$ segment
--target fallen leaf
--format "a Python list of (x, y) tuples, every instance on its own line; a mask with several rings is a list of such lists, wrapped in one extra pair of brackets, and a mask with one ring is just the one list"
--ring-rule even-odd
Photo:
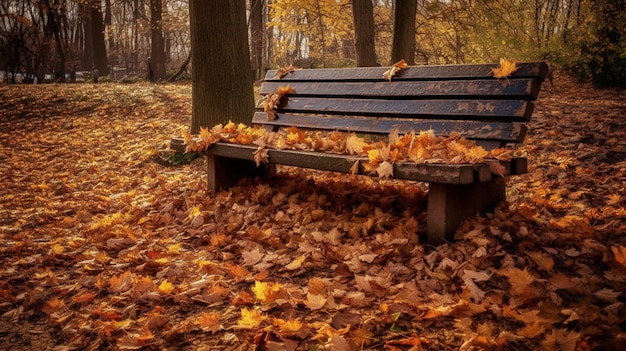
[(199, 315), (196, 319), (196, 323), (200, 326), (203, 331), (208, 332), (214, 333), (220, 330), (222, 327), (219, 320), (219, 316), (213, 312), (206, 312)]
[(291, 65), (287, 66), (278, 68), (276, 74), (273, 78), (274, 79), (280, 79), (284, 77), (284, 76), (297, 70), (301, 69), (300, 67), (292, 66), (294, 65)]
[(391, 81), (393, 76), (395, 76), (397, 72), (403, 69), (408, 67), (408, 65), (404, 59), (401, 59), (401, 60), (393, 64), (388, 70), (383, 73), (383, 78), (386, 80)]
[(496, 68), (492, 68), (492, 73), (494, 77), (499, 79), (504, 78), (505, 78), (511, 75), (519, 69), (516, 65), (516, 61), (503, 58), (501, 58), (500, 61), (500, 66)]
[(244, 307), (240, 310), (241, 314), (241, 318), (237, 322), (237, 326), (246, 329), (252, 329), (257, 327), (264, 321), (269, 317), (263, 315), (255, 309), (249, 309)]

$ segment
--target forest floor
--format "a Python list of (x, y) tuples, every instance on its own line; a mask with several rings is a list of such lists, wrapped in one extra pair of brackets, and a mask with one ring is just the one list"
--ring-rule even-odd
[(0, 86), (0, 350), (284, 350), (616, 350), (626, 343), (626, 107), (623, 91), (597, 90), (557, 75), (553, 87), (547, 82), (538, 100), (529, 135), (520, 149), (529, 156), (529, 173), (509, 179), (508, 200), (493, 214), (470, 218), (460, 227), (455, 242), (435, 247), (420, 244), (416, 235), (425, 229), (426, 188), (423, 184), (285, 168), (268, 180), (246, 181), (228, 191), (207, 196), (204, 160), (200, 158), (180, 167), (169, 163), (168, 140), (189, 126), (191, 104), (190, 85), (102, 84)]

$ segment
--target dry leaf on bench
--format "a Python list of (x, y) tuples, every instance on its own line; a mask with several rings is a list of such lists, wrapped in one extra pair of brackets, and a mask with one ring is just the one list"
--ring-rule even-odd
[(296, 91), (289, 86), (284, 87), (280, 87), (276, 93), (272, 93), (266, 96), (265, 100), (263, 102), (263, 106), (264, 110), (267, 114), (268, 120), (271, 121), (275, 119), (276, 117), (275, 109), (279, 107), (282, 97), (286, 94), (294, 93)]
[(391, 81), (392, 77), (396, 75), (397, 72), (403, 69), (408, 67), (408, 64), (404, 61), (406, 60), (402, 59), (391, 66), (388, 70), (383, 73), (383, 78), (389, 81)]
[(516, 61), (502, 58), (500, 60), (500, 66), (496, 68), (491, 69), (494, 77), (499, 79), (504, 78), (506, 78), (511, 75), (519, 69), (520, 68), (516, 66)]
[(275, 79), (280, 79), (284, 77), (284, 76), (302, 68), (294, 66), (293, 65), (289, 65), (289, 66), (282, 67), (277, 69), (276, 75), (272, 78)]

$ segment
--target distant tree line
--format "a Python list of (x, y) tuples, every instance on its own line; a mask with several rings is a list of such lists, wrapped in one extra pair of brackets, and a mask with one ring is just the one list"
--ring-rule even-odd
[[(444, 64), (498, 61), (500, 57), (522, 60), (547, 59), (553, 66), (567, 69), (582, 80), (592, 80), (599, 84), (619, 85), (626, 81), (626, 2), (621, 0), (293, 0), (246, 0), (246, 10), (251, 64), (257, 80), (267, 68), (292, 64), (304, 67), (328, 67), (362, 65), (387, 65), (401, 57), (414, 64)], [(114, 69), (120, 68), (152, 80), (160, 80), (185, 71), (191, 57), (189, 4), (188, 0), (3, 0), (0, 4), (0, 71), (20, 74), (31, 79), (53, 72), (60, 82), (71, 72), (98, 70), (101, 76), (106, 76)], [(207, 22), (221, 15), (217, 12), (201, 14)]]

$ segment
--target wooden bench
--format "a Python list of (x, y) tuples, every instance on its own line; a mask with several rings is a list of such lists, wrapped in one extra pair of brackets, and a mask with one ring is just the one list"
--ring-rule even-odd
[[(270, 120), (265, 112), (259, 111), (254, 114), (251, 124), (264, 126), (272, 130), (293, 126), (304, 129), (340, 131), (384, 135), (395, 129), (403, 133), (433, 130), (439, 136), (457, 132), (488, 150), (523, 141), (528, 128), (523, 123), (530, 121), (534, 106), (541, 84), (549, 70), (544, 62), (518, 63), (518, 70), (508, 78), (494, 79), (491, 69), (499, 66), (485, 64), (433, 66), (412, 66), (399, 71), (390, 81), (383, 78), (386, 67), (329, 69), (309, 69), (297, 70), (280, 78), (276, 77), (277, 71), (269, 71), (261, 87), (261, 96), (275, 93), (280, 87), (291, 86), (295, 92), (287, 95), (276, 110), (276, 119)], [(395, 162), (393, 166), (393, 178), (425, 182), (429, 185), (428, 197), (426, 241), (432, 245), (451, 240), (462, 219), (491, 209), (505, 199), (505, 181), (502, 176), (493, 174), (488, 164), (416, 164), (412, 162)], [(208, 188), (211, 192), (234, 185), (243, 177), (255, 176), (271, 170), (277, 164), (348, 173), (358, 157), (353, 155), (342, 155), (317, 152), (286, 150), (269, 150), (270, 167), (257, 167), (253, 161), (253, 153), (258, 147), (217, 142), (207, 150), (208, 176)], [(504, 165), (505, 175), (515, 175), (527, 172), (527, 158), (515, 158), (509, 162), (496, 161)], [(172, 149), (184, 149), (181, 139), (173, 139)], [(361, 168), (358, 173), (367, 174)]]

